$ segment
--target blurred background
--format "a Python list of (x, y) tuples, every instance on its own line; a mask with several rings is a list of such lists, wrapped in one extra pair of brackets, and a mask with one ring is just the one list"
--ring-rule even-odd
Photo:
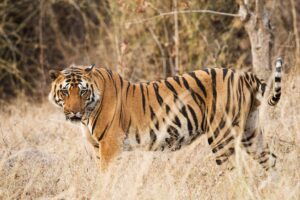
[[(117, 71), (126, 78), (133, 81), (158, 79), (178, 73), (212, 66), (236, 68), (251, 66), (251, 48), (248, 36), (239, 17), (216, 15), (212, 14), (190, 13), (152, 17), (157, 15), (175, 10), (189, 10), (206, 9), (229, 13), (237, 14), (239, 9), (238, 3), (234, 0), (223, 1), (219, 0), (215, 1), (203, 0), (193, 1), (183, 0), (179, 1), (141, 0), (131, 1), (119, 0), (115, 1), (101, 0), (1, 0), (0, 8), (0, 100), (8, 100), (21, 94), (36, 99), (42, 99), (49, 90), (48, 70), (53, 69), (62, 69), (73, 63), (87, 65), (94, 63), (98, 66), (110, 68)], [(295, 67), (297, 42), (296, 38), (299, 25), (300, 6), (298, 0), (283, 1), (267, 1), (266, 6), (270, 11), (270, 15), (275, 41), (273, 45), (273, 57), (284, 55), (289, 67)]]

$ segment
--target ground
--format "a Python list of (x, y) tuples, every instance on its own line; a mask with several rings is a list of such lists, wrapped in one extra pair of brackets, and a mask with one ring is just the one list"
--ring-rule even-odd
[(20, 98), (10, 104), (2, 102), (0, 110), (0, 199), (148, 199), (269, 199), (299, 199), (300, 195), (300, 101), (300, 76), (291, 77), (287, 76), (282, 78), (284, 83), (282, 98), (275, 108), (262, 107), (262, 119), (265, 129), (265, 138), (270, 142), (270, 146), (278, 156), (276, 173), (265, 173), (249, 156), (239, 153), (237, 157), (236, 168), (230, 171), (216, 165), (212, 153), (204, 136), (190, 146), (174, 153), (157, 153), (135, 151), (123, 153), (121, 157), (115, 161), (105, 174), (101, 174), (98, 170), (93, 152), (82, 136), (79, 126), (66, 122), (62, 113), (45, 100), (43, 103), (34, 104)]

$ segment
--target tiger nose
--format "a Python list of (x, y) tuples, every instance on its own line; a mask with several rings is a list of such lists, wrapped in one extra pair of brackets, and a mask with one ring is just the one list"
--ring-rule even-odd
[(80, 112), (74, 113), (75, 112), (70, 112), (69, 116), (72, 117), (80, 117), (78, 118), (82, 117), (82, 114)]

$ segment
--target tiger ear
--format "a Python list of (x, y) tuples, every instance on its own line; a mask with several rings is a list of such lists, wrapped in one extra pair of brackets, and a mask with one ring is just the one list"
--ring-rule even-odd
[(59, 76), (60, 72), (59, 70), (50, 70), (49, 73), (50, 78), (54, 81), (55, 79)]
[(84, 70), (87, 72), (91, 72), (93, 69), (95, 65), (96, 64), (93, 64), (91, 65)]

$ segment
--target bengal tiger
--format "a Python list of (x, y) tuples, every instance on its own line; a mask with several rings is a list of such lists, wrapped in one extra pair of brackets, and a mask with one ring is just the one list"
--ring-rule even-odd
[[(200, 136), (206, 134), (208, 142), (216, 159), (216, 164), (220, 165), (226, 161), (235, 153), (237, 140), (241, 147), (259, 163), (263, 168), (267, 170), (275, 166), (276, 156), (269, 149), (267, 143), (263, 142), (262, 132), (258, 118), (259, 104), (266, 91), (266, 84), (253, 73), (237, 71), (225, 68), (210, 68), (191, 72), (157, 81), (133, 83), (123, 79), (119, 74), (108, 69), (91, 66), (77, 66), (73, 65), (61, 71), (51, 71), (52, 85), (48, 99), (63, 109), (66, 119), (76, 122), (80, 122), (84, 133), (91, 144), (96, 148), (99, 153), (101, 170), (105, 170), (113, 159), (123, 151), (137, 149), (152, 151), (176, 151), (191, 143)], [(274, 86), (268, 99), (268, 104), (272, 106), (277, 104), (281, 95), (281, 70), (283, 62), (280, 57), (276, 62)]]

